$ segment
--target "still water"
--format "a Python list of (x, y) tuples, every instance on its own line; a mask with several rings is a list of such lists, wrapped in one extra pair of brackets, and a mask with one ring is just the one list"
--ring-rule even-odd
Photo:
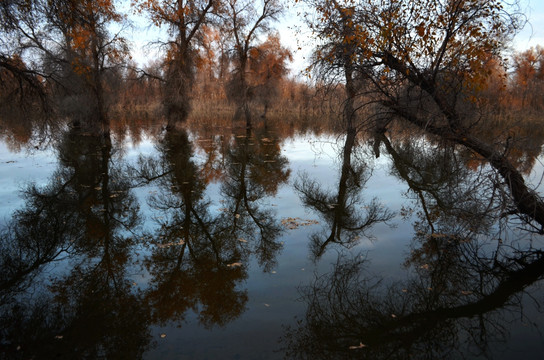
[[(543, 237), (510, 210), (506, 189), (500, 178), (482, 161), (458, 148), (418, 136), (401, 134), (370, 137), (271, 126), (248, 129), (225, 125), (165, 131), (157, 127), (117, 129), (108, 137), (68, 130), (55, 135), (47, 145), (16, 141), (5, 134), (0, 143), (0, 201), (1, 250), (0, 265), (0, 359), (104, 358), (127, 359), (441, 358), (541, 359), (544, 355), (544, 296), (541, 280), (544, 275)], [(531, 184), (539, 190), (542, 169), (539, 142), (537, 152), (518, 149), (515, 159)]]

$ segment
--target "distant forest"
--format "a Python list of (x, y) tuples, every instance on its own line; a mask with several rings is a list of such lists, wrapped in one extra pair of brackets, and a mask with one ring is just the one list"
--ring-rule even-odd
[[(168, 29), (168, 40), (155, 43), (163, 54), (139, 68), (131, 59), (131, 50), (125, 38), (130, 14), (121, 13), (113, 0), (8, 0), (0, 4), (0, 116), (3, 122), (31, 120), (43, 125), (52, 119), (65, 119), (72, 125), (107, 130), (110, 117), (147, 115), (165, 120), (170, 127), (190, 116), (205, 117), (218, 116), (249, 120), (255, 116), (318, 117), (342, 114), (347, 99), (358, 97), (359, 106), (382, 91), (378, 85), (382, 76), (399, 88), (405, 86), (406, 73), (393, 63), (387, 64), (386, 56), (394, 56), (422, 81), (422, 74), (432, 74), (433, 82), (447, 83), (451, 74), (456, 73), (456, 92), (477, 98), (478, 102), (495, 113), (522, 112), (527, 116), (544, 110), (544, 49), (540, 47), (517, 53), (506, 59), (502, 54), (510, 35), (521, 28), (520, 14), (510, 12), (507, 17), (500, 1), (422, 1), (411, 4), (407, 1), (341, 1), (313, 0), (303, 1), (303, 14), (315, 38), (315, 48), (306, 75), (288, 76), (292, 53), (283, 46), (274, 28), (288, 3), (277, 0), (252, 1), (242, 0), (199, 0), (195, 1), (133, 0), (131, 11), (147, 16), (150, 25)], [(466, 80), (472, 84), (468, 87), (461, 84)]]

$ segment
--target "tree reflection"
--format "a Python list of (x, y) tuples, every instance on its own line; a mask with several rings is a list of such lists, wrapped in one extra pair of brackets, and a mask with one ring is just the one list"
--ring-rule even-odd
[[(149, 205), (158, 212), (155, 218), (159, 228), (154, 234), (150, 234), (151, 254), (145, 261), (146, 267), (152, 277), (146, 298), (153, 310), (153, 320), (162, 323), (169, 321), (183, 322), (189, 309), (198, 314), (200, 322), (207, 327), (215, 325), (222, 326), (236, 318), (243, 312), (248, 299), (246, 290), (241, 290), (239, 286), (247, 277), (247, 269), (251, 255), (255, 254), (266, 271), (271, 269), (281, 245), (276, 239), (281, 230), (272, 211), (262, 209), (259, 202), (265, 195), (277, 192), (277, 186), (287, 179), (289, 172), (285, 169), (286, 159), (280, 156), (280, 149), (277, 140), (267, 133), (260, 133), (258, 139), (253, 139), (248, 128), (246, 136), (235, 137), (234, 143), (226, 147), (223, 159), (217, 159), (218, 154), (214, 146), (204, 148), (214, 153), (208, 154), (203, 162), (198, 162), (188, 133), (182, 129), (169, 129), (157, 147), (159, 158), (140, 158), (137, 172), (141, 183), (155, 184), (158, 188), (148, 199)], [(217, 162), (221, 163), (224, 167), (221, 208), (217, 211), (205, 194), (209, 181), (217, 177)]]
[(139, 207), (130, 187), (130, 182), (121, 170), (120, 159), (116, 158), (109, 135), (94, 135), (73, 130), (61, 135), (58, 147), (59, 167), (45, 186), (30, 184), (24, 191), (25, 207), (15, 212), (7, 235), (2, 238), (2, 258), (0, 264), (2, 279), (0, 287), (2, 292), (1, 316), (4, 327), (2, 334), (2, 353), (28, 358), (35, 356), (69, 358), (139, 358), (149, 345), (148, 313), (140, 296), (133, 292), (126, 268), (132, 257), (132, 248), (135, 244), (133, 233), (140, 222)]
[(151, 207), (159, 211), (160, 215), (155, 218), (160, 228), (152, 238), (152, 253), (145, 263), (152, 278), (147, 296), (147, 300), (154, 310), (154, 319), (162, 323), (168, 321), (183, 321), (188, 310), (198, 312), (200, 321), (206, 326), (223, 325), (235, 318), (244, 310), (247, 299), (246, 291), (238, 290), (237, 286), (247, 275), (238, 241), (226, 231), (223, 222), (209, 210), (210, 202), (205, 199), (204, 192), (207, 186), (206, 174), (193, 159), (193, 148), (186, 130), (169, 130), (157, 148), (160, 154), (160, 159), (141, 159), (139, 172), (142, 179), (156, 183), (159, 188), (156, 194), (151, 195), (148, 201)]
[[(432, 144), (411, 140), (400, 141), (394, 146), (386, 136), (382, 134), (380, 140), (384, 145), (392, 161), (391, 173), (407, 184), (409, 188), (407, 195), (416, 201), (416, 207), (421, 209), (415, 213), (420, 219), (415, 225), (416, 233), (420, 232), (441, 233), (440, 227), (445, 227), (451, 232), (455, 226), (460, 231), (485, 232), (508, 205), (504, 190), (501, 186), (499, 179), (491, 170), (481, 169), (474, 171), (465, 166), (465, 160), (463, 154), (459, 154), (453, 146), (441, 144)], [(405, 214), (414, 212), (414, 209), (403, 208)]]
[(275, 259), (282, 248), (282, 244), (276, 239), (281, 232), (281, 228), (273, 210), (263, 202), (266, 196), (275, 196), (279, 186), (287, 181), (291, 172), (286, 167), (288, 162), (286, 157), (282, 156), (278, 138), (267, 129), (256, 130), (255, 136), (251, 128), (246, 128), (245, 133), (235, 136), (233, 144), (228, 150), (226, 156), (226, 174), (221, 190), (224, 200), (223, 217), (231, 235), (243, 243), (249, 240), (260, 264), (266, 272), (271, 271), (276, 264)]
[(361, 192), (370, 175), (370, 171), (364, 159), (355, 157), (357, 131), (353, 129), (348, 129), (341, 155), (342, 162), (338, 187), (334, 190), (323, 189), (317, 181), (311, 179), (306, 175), (301, 176), (295, 187), (305, 206), (317, 211), (327, 224), (329, 230), (313, 234), (310, 240), (310, 250), (314, 259), (319, 259), (324, 253), (327, 247), (333, 243), (339, 244), (345, 247), (353, 247), (358, 241), (374, 224), (390, 220), (394, 214), (380, 204), (376, 198), (372, 199), (369, 203), (365, 203)]
[(414, 221), (414, 238), (404, 266), (409, 270), (409, 278), (393, 283), (371, 273), (369, 260), (365, 256), (341, 254), (331, 273), (320, 277), (302, 291), (307, 307), (305, 317), (295, 326), (288, 329), (284, 340), (290, 358), (329, 358), (334, 357), (379, 359), (384, 358), (455, 358), (479, 356), (488, 357), (496, 350), (494, 344), (508, 340), (512, 319), (525, 321), (524, 298), (532, 298), (530, 287), (544, 277), (544, 253), (537, 244), (543, 240), (539, 237), (507, 226), (507, 208), (495, 173), (482, 170), (476, 172), (463, 167), (464, 161), (454, 148), (424, 145), (416, 141), (393, 144), (384, 136), (382, 141), (393, 160), (392, 172), (407, 183), (419, 209), (405, 209), (404, 215)]

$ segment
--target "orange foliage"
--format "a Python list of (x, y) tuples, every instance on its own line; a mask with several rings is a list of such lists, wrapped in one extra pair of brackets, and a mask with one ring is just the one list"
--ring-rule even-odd
[(273, 80), (279, 80), (287, 74), (288, 70), (286, 64), (288, 61), (292, 61), (292, 55), (290, 51), (282, 46), (278, 34), (272, 34), (268, 36), (267, 40), (258, 46), (249, 50), (250, 73), (254, 86), (259, 85), (263, 85)]
[(544, 109), (544, 101), (542, 100), (544, 93), (544, 48), (538, 46), (521, 53), (515, 54), (513, 58), (514, 68), (514, 72), (512, 80), (512, 87), (514, 98), (521, 108), (528, 106), (531, 108), (540, 110)]

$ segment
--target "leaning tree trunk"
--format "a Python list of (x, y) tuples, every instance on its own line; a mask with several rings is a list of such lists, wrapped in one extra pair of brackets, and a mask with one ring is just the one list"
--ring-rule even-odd
[(470, 133), (468, 129), (456, 128), (453, 129), (449, 126), (437, 127), (420, 118), (404, 108), (390, 102), (386, 102), (385, 105), (401, 117), (425, 131), (464, 146), (486, 159), (489, 163), (501, 176), (504, 180), (511, 194), (515, 206), (519, 214), (525, 215), (540, 225), (539, 233), (544, 234), (544, 203), (542, 198), (534, 191), (528, 187), (522, 175), (508, 159), (505, 155), (501, 153), (488, 144), (479, 139)]

